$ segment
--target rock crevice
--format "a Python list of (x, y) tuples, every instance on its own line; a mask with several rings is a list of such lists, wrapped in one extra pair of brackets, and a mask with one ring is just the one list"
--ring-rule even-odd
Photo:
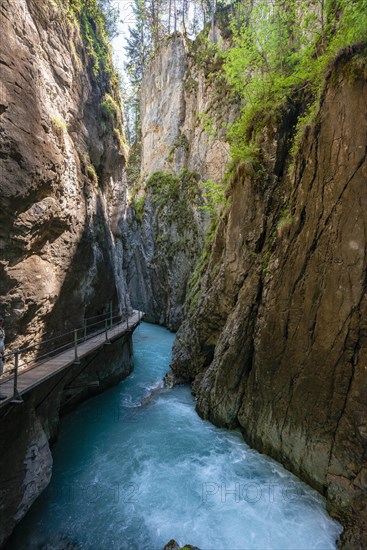
[[(363, 71), (356, 73), (349, 69), (356, 52), (352, 49), (337, 57), (326, 80), (315, 124), (307, 128), (296, 161), (292, 180), (288, 175), (289, 152), (283, 156), (284, 167), (267, 162), (268, 183), (258, 184), (250, 169), (239, 169), (232, 182), (233, 200), (226, 219), (218, 230), (211, 251), (211, 257), (203, 274), (197, 306), (189, 310), (175, 341), (172, 370), (177, 379), (192, 382), (199, 413), (219, 425), (230, 427), (239, 426), (248, 442), (261, 451), (274, 457), (327, 496), (330, 509), (347, 526), (342, 543), (363, 547), (367, 540), (364, 518), (367, 489), (364, 476), (366, 449), (365, 419), (367, 412), (362, 397), (367, 390), (364, 372), (367, 346), (365, 326), (366, 308), (366, 213), (363, 205), (366, 201), (366, 122), (365, 95), (367, 85)], [(273, 160), (279, 157), (274, 149), (287, 141), (278, 134), (273, 145), (265, 142), (263, 148)], [(212, 277), (214, 258), (221, 260), (218, 273)], [(288, 217), (280, 218), (285, 210)]]

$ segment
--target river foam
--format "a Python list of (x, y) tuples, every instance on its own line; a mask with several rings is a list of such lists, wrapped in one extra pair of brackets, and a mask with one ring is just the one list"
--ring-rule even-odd
[(134, 336), (135, 370), (128, 380), (81, 406), (62, 421), (59, 439), (54, 451), (54, 470), (51, 483), (16, 530), (8, 548), (40, 548), (47, 543), (55, 550), (60, 540), (84, 549), (158, 550), (172, 538), (183, 544), (188, 543), (199, 546), (202, 550), (289, 549), (296, 550), (335, 549), (341, 526), (327, 515), (323, 498), (274, 461), (248, 447), (238, 433), (219, 429), (199, 418), (195, 411), (189, 387), (179, 387), (169, 390), (162, 388), (161, 380), (169, 365), (174, 336), (163, 328), (143, 323)]

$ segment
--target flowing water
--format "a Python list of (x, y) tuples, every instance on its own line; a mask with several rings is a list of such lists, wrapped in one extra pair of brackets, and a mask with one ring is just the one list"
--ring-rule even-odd
[(36, 502), (26, 517), (17, 528), (8, 547), (12, 549), (55, 548), (69, 542), (68, 548), (136, 550), (159, 550), (173, 537), (181, 544), (195, 544), (203, 550), (286, 549), (329, 549), (337, 547), (335, 543), (341, 530), (340, 526), (327, 515), (323, 498), (274, 461), (248, 447), (238, 433), (219, 429), (199, 418), (195, 411), (189, 387), (177, 387), (172, 390), (163, 389), (160, 381), (168, 368), (174, 336), (165, 329), (143, 323), (134, 334), (134, 373), (118, 386), (85, 403), (62, 420), (58, 442), (54, 449), (54, 466), (51, 484)]

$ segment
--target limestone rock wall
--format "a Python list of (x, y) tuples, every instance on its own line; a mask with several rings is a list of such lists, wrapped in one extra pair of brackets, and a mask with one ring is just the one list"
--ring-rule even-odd
[(164, 325), (175, 332), (181, 324), (188, 282), (201, 251), (204, 237), (205, 217), (199, 209), (203, 202), (200, 186), (196, 178), (191, 174), (186, 174), (179, 177), (168, 175), (171, 180), (160, 174), (157, 179), (161, 188), (149, 190), (145, 196), (144, 213), (141, 222), (137, 221), (134, 212), (130, 210), (128, 221), (129, 229), (127, 242), (126, 267), (129, 292), (133, 306), (145, 312), (146, 320)]
[(124, 210), (125, 190), (124, 174), (125, 156), (121, 142), (121, 114), (108, 118), (102, 104), (107, 96), (118, 101), (117, 89), (107, 74), (97, 73), (79, 26), (71, 12), (68, 0), (49, 2), (45, 0), (3, 0), (0, 7), (2, 36), (0, 42), (1, 70), (0, 117), (0, 190), (1, 202), (0, 225), (0, 276), (1, 312), (6, 318), (8, 346), (12, 342), (19, 347), (40, 340), (43, 333), (51, 334), (80, 326), (84, 312), (88, 316), (103, 312), (108, 302), (113, 299), (115, 308), (127, 296), (122, 269), (122, 238), (119, 222)]
[(246, 440), (258, 449), (274, 457), (326, 495), (330, 508), (346, 526), (343, 542), (346, 548), (364, 548), (367, 543), (365, 517), (367, 505), (366, 462), (366, 367), (367, 337), (365, 329), (366, 309), (366, 207), (367, 145), (365, 128), (367, 121), (365, 72), (354, 63), (351, 49), (339, 55), (327, 79), (316, 123), (307, 128), (292, 178), (288, 174), (287, 132), (292, 131), (292, 112), (283, 113), (283, 125), (269, 130), (262, 142), (268, 177), (259, 178), (250, 166), (240, 166), (232, 184), (232, 204), (218, 226), (207, 265), (203, 271), (196, 305), (190, 308), (177, 336), (172, 366), (175, 378), (192, 382), (199, 413), (219, 425), (240, 428)]
[(203, 180), (210, 179), (214, 181), (220, 181), (225, 173), (227, 163), (229, 159), (229, 146), (225, 139), (225, 129), (223, 124), (233, 121), (238, 113), (238, 107), (223, 82), (219, 83), (210, 73), (220, 62), (212, 52), (206, 49), (205, 43), (201, 37), (192, 42), (178, 33), (167, 38), (147, 69), (142, 85), (141, 100), (142, 149), (141, 172), (143, 179), (155, 172), (163, 171), (177, 173), (185, 168), (193, 172), (197, 172)]
[[(229, 147), (224, 138), (224, 123), (232, 120), (236, 115), (238, 108), (222, 86), (208, 76), (216, 63), (207, 52), (200, 52), (201, 42), (191, 42), (179, 34), (167, 38), (147, 69), (142, 85), (141, 102), (141, 161), (140, 184), (132, 181), (134, 199), (127, 214), (130, 235), (127, 240), (126, 267), (129, 290), (134, 306), (147, 312), (147, 318), (176, 330), (181, 325), (188, 282), (203, 248), (204, 236), (209, 223), (208, 215), (202, 210), (205, 200), (205, 190), (202, 184), (205, 180), (220, 181), (224, 174), (229, 157)], [(168, 197), (163, 183), (161, 191), (148, 185), (150, 177), (158, 174), (171, 174), (177, 178), (177, 197)], [(136, 205), (140, 200), (140, 210), (138, 218)], [(179, 223), (184, 217), (186, 224)], [(181, 203), (182, 208), (177, 208), (177, 203)]]

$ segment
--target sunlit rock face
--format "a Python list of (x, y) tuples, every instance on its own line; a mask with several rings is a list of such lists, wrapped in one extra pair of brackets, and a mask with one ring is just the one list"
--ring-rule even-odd
[(367, 342), (365, 323), (367, 313), (366, 292), (366, 147), (366, 78), (362, 70), (350, 78), (353, 49), (342, 53), (333, 66), (326, 81), (316, 125), (307, 129), (292, 177), (287, 169), (287, 137), (292, 128), (292, 112), (285, 113), (280, 127), (269, 129), (263, 140), (262, 147), (267, 174), (259, 178), (250, 166), (241, 166), (233, 180), (231, 206), (219, 226), (212, 246), (210, 258), (202, 276), (197, 305), (184, 320), (175, 341), (172, 369), (178, 381), (192, 381), (199, 413), (219, 425), (241, 428), (247, 442), (275, 457), (327, 496), (330, 509), (337, 513), (348, 528), (344, 536), (345, 548), (362, 548), (366, 546), (367, 536), (365, 521), (367, 501), (366, 466), (366, 364)]
[(124, 295), (125, 287), (122, 271), (122, 252), (121, 235), (118, 226), (125, 198), (123, 171), (125, 159), (112, 124), (101, 124), (101, 104), (105, 92), (114, 95), (108, 80), (97, 82), (76, 23), (68, 18), (57, 3), (37, 0), (12, 2), (5, 0), (1, 5), (1, 38), (0, 155), (1, 222), (0, 228), (1, 270), (0, 282), (1, 312), (6, 317), (8, 345), (14, 338), (18, 347), (37, 340), (41, 334), (68, 329), (80, 325), (83, 314), (99, 314), (108, 302)]
[[(142, 159), (141, 172), (143, 176), (148, 176), (155, 172), (170, 168), (168, 157), (176, 139), (180, 134), (180, 130), (185, 119), (185, 94), (184, 83), (187, 66), (187, 53), (185, 41), (182, 37), (173, 37), (168, 39), (148, 68), (142, 86), (141, 99), (142, 141)], [(183, 168), (185, 162), (178, 162), (176, 168)]]
[[(141, 186), (139, 195), (145, 204), (138, 221), (133, 210), (129, 210), (127, 215), (129, 236), (127, 240), (127, 257), (126, 268), (130, 294), (136, 306), (145, 311), (148, 319), (165, 325), (176, 331), (182, 322), (184, 302), (187, 294), (188, 283), (203, 248), (204, 235), (209, 223), (209, 217), (203, 210), (205, 190), (201, 182), (208, 180), (220, 182), (225, 172), (229, 157), (229, 146), (224, 137), (226, 125), (233, 120), (238, 112), (238, 107), (222, 83), (218, 83), (210, 74), (218, 60), (212, 59), (205, 49), (205, 43), (199, 40), (192, 42), (177, 34), (166, 39), (145, 72), (141, 94)], [(166, 192), (163, 177), (154, 190), (148, 185), (151, 175), (164, 172), (178, 177), (176, 198), (172, 192), (170, 198)]]
[(236, 118), (240, 109), (223, 83), (218, 83), (209, 72), (215, 69), (216, 59), (211, 59), (209, 53), (205, 51), (199, 39), (193, 42), (178, 34), (167, 38), (146, 71), (141, 91), (142, 150), (141, 173), (144, 178), (157, 171), (178, 172), (185, 168), (193, 172), (197, 172), (203, 180), (209, 179), (219, 182), (224, 175), (229, 157), (229, 146), (225, 138), (225, 126)]

